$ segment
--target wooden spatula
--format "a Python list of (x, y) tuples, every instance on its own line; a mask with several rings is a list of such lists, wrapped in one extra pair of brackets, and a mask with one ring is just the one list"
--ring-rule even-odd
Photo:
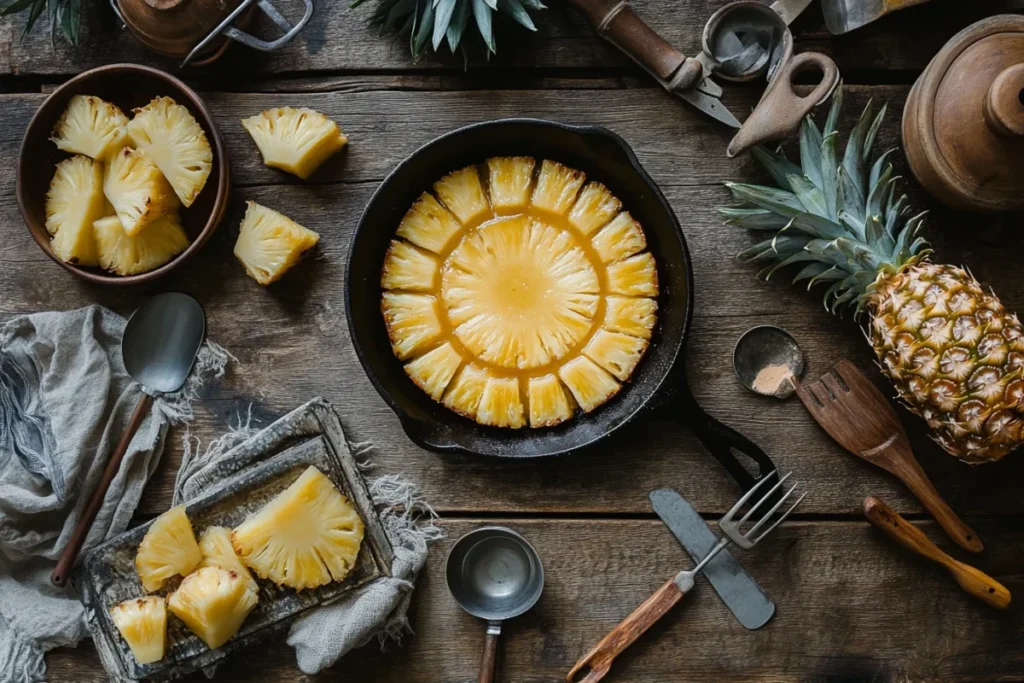
[(883, 395), (850, 361), (843, 359), (817, 381), (805, 384), (794, 381), (798, 396), (819, 425), (844, 448), (894, 475), (907, 485), (940, 525), (957, 544), (972, 552), (981, 552), (983, 545), (975, 532), (966, 525), (944, 501), (917, 462), (902, 424)]
[(1007, 609), (1011, 601), (1011, 594), (1007, 588), (991, 577), (977, 569), (956, 560), (940, 549), (925, 536), (923, 532), (911, 524), (878, 498), (869, 497), (864, 500), (864, 513), (868, 520), (887, 535), (912, 551), (945, 567), (964, 590), (971, 595), (998, 609)]

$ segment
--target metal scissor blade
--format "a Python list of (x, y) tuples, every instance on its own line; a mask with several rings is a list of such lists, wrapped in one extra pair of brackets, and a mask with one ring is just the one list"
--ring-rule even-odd
[(707, 115), (733, 128), (739, 129), (741, 124), (719, 99), (711, 96), (703, 92), (700, 89), (696, 88), (691, 90), (680, 92), (672, 91), (677, 95)]

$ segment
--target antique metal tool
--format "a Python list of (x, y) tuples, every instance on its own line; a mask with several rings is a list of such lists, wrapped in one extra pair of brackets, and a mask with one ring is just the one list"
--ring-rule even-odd
[[(758, 583), (753, 578), (727, 550), (723, 550), (705, 565), (702, 571), (722, 600), (741, 624), (747, 629), (755, 630), (765, 625), (775, 613), (775, 606)], [(696, 564), (714, 549), (718, 540), (702, 517), (680, 493), (673, 489), (659, 489), (648, 494), (653, 509)]]
[[(744, 495), (719, 521), (719, 527), (724, 535), (713, 548), (693, 569), (680, 571), (675, 577), (667, 581), (576, 663), (565, 679), (570, 683), (596, 683), (607, 675), (615, 658), (633, 643), (676, 604), (694, 587), (696, 577), (730, 542), (749, 550), (761, 541), (794, 511), (807, 494), (803, 493), (781, 514), (776, 515), (800, 485), (796, 483), (783, 493), (782, 489), (791, 473), (778, 478), (777, 471), (774, 476), (765, 477)], [(776, 501), (747, 531), (741, 529), (763, 503)], [(759, 490), (769, 480), (778, 482), (766, 492), (755, 498)], [(736, 519), (745, 504), (752, 501), (752, 505), (740, 519)], [(769, 520), (774, 520), (765, 531), (760, 530)]]
[[(819, 53), (809, 52), (793, 57), (793, 43), (788, 24), (806, 8), (811, 0), (778, 0), (770, 6), (755, 0), (738, 0), (723, 7), (713, 14), (704, 28), (701, 53), (694, 57), (687, 57), (673, 47), (645, 23), (624, 0), (568, 0), (583, 14), (599, 35), (616, 46), (647, 71), (668, 91), (680, 97), (713, 119), (739, 130), (728, 147), (727, 155), (734, 156), (759, 143), (782, 139), (796, 132), (804, 116), (831, 94), (839, 79), (838, 69), (831, 59)], [(742, 125), (721, 101), (722, 91), (712, 74), (736, 83), (767, 77), (769, 85), (756, 108)], [(792, 80), (797, 74), (816, 70), (821, 72), (823, 78), (809, 95), (801, 97), (793, 93)]]
[(822, 0), (822, 9), (826, 26), (831, 33), (837, 35), (846, 33), (868, 24), (892, 12), (927, 2), (929, 0)]

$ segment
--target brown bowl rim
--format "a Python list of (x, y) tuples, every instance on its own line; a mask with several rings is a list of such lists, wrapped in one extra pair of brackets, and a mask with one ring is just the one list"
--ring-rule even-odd
[[(51, 93), (36, 110), (25, 130), (19, 150), (16, 174), (16, 193), (19, 211), (32, 238), (51, 259), (65, 269), (86, 281), (103, 285), (126, 286), (151, 282), (165, 275), (190, 260), (217, 230), (227, 211), (230, 191), (230, 161), (221, 131), (210, 111), (197, 93), (175, 76), (152, 67), (128, 63), (117, 63), (94, 68), (72, 77)], [(38, 120), (49, 103), (79, 82), (100, 75), (120, 73), (133, 72), (156, 78), (179, 89), (202, 116), (213, 134), (212, 143), (215, 159), (219, 160), (216, 193), (213, 208), (203, 228), (198, 235), (183, 252), (159, 268), (141, 274), (126, 276), (96, 272), (61, 260), (50, 248), (50, 240), (45, 238), (45, 226), (40, 230), (33, 229), (33, 220), (27, 207), (29, 202), (25, 185), (23, 168), (26, 157), (26, 147), (31, 132), (41, 125)]]

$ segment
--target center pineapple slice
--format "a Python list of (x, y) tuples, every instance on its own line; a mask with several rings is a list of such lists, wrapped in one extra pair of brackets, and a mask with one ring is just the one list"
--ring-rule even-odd
[(82, 155), (77, 155), (58, 163), (46, 196), (45, 210), (47, 231), (53, 236), (51, 247), (54, 253), (65, 262), (86, 266), (99, 265), (99, 256), (92, 225), (103, 214), (105, 203), (102, 188), (102, 164)]
[(176, 212), (160, 217), (135, 236), (130, 236), (124, 231), (120, 218), (115, 215), (95, 221), (93, 228), (101, 266), (118, 274), (126, 276), (139, 274), (151, 271), (165, 264), (188, 247), (189, 239), (180, 224), (180, 220)]
[(123, 147), (128, 142), (127, 131), (128, 119), (118, 107), (95, 96), (75, 95), (71, 99), (54, 128), (51, 139), (59, 149), (72, 153), (85, 155), (97, 160), (103, 160)]
[(298, 590), (317, 587), (333, 581), (342, 581), (355, 565), (364, 534), (364, 525), (358, 514), (346, 497), (339, 492), (330, 479), (311, 465), (297, 480), (234, 530), (231, 543), (241, 560), (260, 577)]
[(387, 252), (381, 273), (382, 311), (393, 350), (413, 382), (436, 401), (478, 423), (496, 427), (551, 427), (570, 419), (579, 410), (592, 411), (614, 396), (632, 375), (650, 343), (657, 315), (657, 267), (640, 225), (605, 184), (587, 180), (585, 174), (548, 159), (539, 163), (531, 157), (492, 157), (480, 168), (470, 166), (446, 175), (416, 201), (404, 217)]
[(325, 161), (344, 147), (348, 140), (335, 122), (319, 112), (306, 108), (284, 107), (266, 110), (255, 116), (244, 119), (240, 122), (253, 138), (267, 166), (278, 168), (293, 174), (305, 180)]
[(287, 216), (249, 200), (234, 249), (234, 254), (243, 265), (247, 273), (261, 285), (267, 285), (277, 281), (319, 242), (319, 234), (295, 222)]
[(136, 235), (148, 225), (161, 217), (177, 209), (179, 201), (170, 184), (153, 161), (144, 151), (124, 147), (111, 158), (107, 165), (103, 188), (104, 194), (116, 212), (126, 233), (132, 236)]
[(258, 587), (255, 580), (240, 559), (232, 546), (231, 530), (225, 527), (214, 526), (204, 530), (199, 539), (199, 546), (202, 557), (199, 567), (217, 567), (232, 571), (252, 583), (254, 587)]
[(182, 204), (186, 207), (190, 207), (206, 183), (212, 169), (213, 155), (211, 147), (203, 129), (186, 107), (175, 102), (172, 98), (164, 96), (156, 98), (144, 107), (135, 110), (134, 118), (127, 125), (127, 131), (135, 147), (142, 150), (151, 158), (170, 184)]
[(234, 571), (217, 567), (210, 566), (201, 568), (186, 577), (168, 599), (168, 609), (211, 649), (219, 648), (238, 632), (247, 616), (256, 607), (258, 600), (257, 589), (253, 583)]
[(202, 559), (202, 555), (193, 532), (191, 523), (186, 514), (184, 505), (179, 505), (167, 511), (155, 519), (147, 531), (140, 545), (135, 558), (135, 567), (144, 589), (147, 593), (159, 590), (168, 578), (178, 575), (185, 576), (198, 566)]
[(158, 596), (145, 597), (127, 600), (110, 609), (110, 616), (115, 626), (128, 645), (138, 664), (150, 664), (163, 659), (165, 655), (167, 614), (165, 598)]

